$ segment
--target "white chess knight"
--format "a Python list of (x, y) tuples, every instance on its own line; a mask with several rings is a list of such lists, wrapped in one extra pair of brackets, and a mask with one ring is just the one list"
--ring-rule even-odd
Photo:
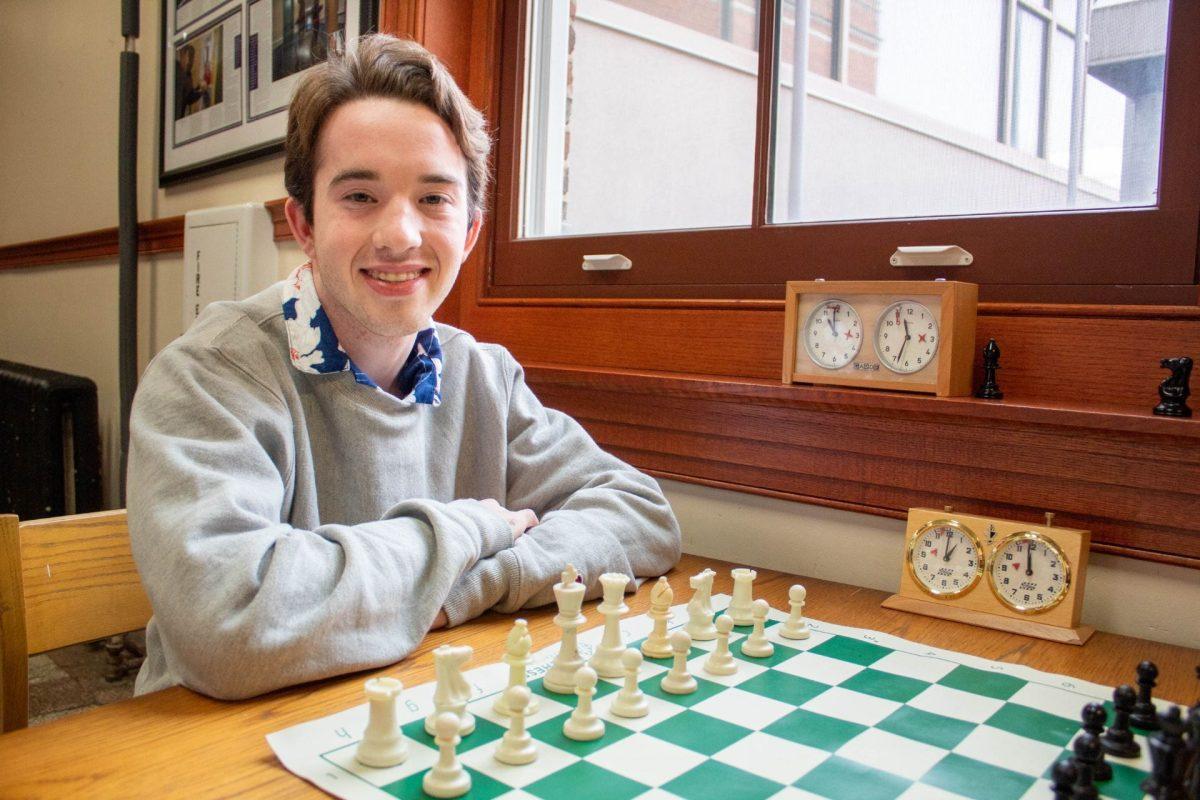
[(604, 630), (602, 640), (588, 664), (600, 677), (611, 678), (620, 677), (623, 673), (621, 658), (625, 648), (622, 641), (620, 627), (620, 617), (629, 610), (624, 601), (624, 591), (630, 580), (628, 576), (618, 573), (603, 573), (599, 579), (603, 589), (603, 600), (597, 609), (604, 617)]
[(641, 651), (647, 658), (664, 658), (670, 656), (672, 652), (667, 632), (668, 624), (671, 617), (671, 604), (673, 600), (673, 592), (667, 578), (664, 576), (659, 578), (651, 591), (649, 616), (653, 622), (653, 627), (648, 637), (642, 642)]
[(748, 656), (756, 658), (767, 658), (774, 654), (774, 644), (768, 640), (765, 631), (765, 623), (769, 613), (770, 607), (767, 601), (761, 598), (754, 601), (752, 605), (753, 623), (753, 631), (742, 643), (741, 650), (742, 654)]
[(575, 693), (575, 674), (584, 664), (577, 647), (577, 628), (586, 621), (581, 612), (581, 607), (585, 593), (585, 586), (577, 581), (578, 571), (569, 563), (561, 576), (561, 582), (553, 587), (559, 611), (553, 621), (562, 631), (560, 648), (549, 671), (544, 675), (543, 686), (549, 691), (561, 694)]
[(451, 712), (443, 712), (435, 715), (432, 734), (439, 750), (438, 761), (422, 778), (422, 788), (427, 795), (437, 798), (453, 798), (462, 796), (470, 790), (472, 781), (470, 773), (463, 767), (457, 756), (456, 748), (462, 740), (458, 733), (458, 718)]
[(425, 719), (425, 730), (430, 736), (435, 735), (436, 718), (443, 712), (452, 712), (459, 721), (458, 736), (465, 736), (474, 731), (476, 723), (473, 714), (466, 710), (466, 706), (471, 696), (471, 689), (462, 673), (463, 665), (472, 657), (473, 649), (470, 645), (443, 645), (432, 651), (435, 666), (436, 684), (433, 697), (434, 711)]
[[(529, 653), (532, 646), (532, 640), (528, 630), (527, 620), (516, 619), (508, 635), (505, 654), (502, 660), (509, 665), (508, 688), (527, 685), (526, 668), (529, 662)], [(495, 713), (508, 717), (511, 713), (508, 703), (509, 692), (500, 692), (492, 707)], [(531, 695), (526, 704), (525, 713), (529, 715), (537, 713), (538, 707), (537, 699)]]
[(752, 624), (753, 582), (757, 576), (756, 571), (746, 568), (735, 568), (731, 572), (734, 583), (732, 598), (726, 612), (732, 619), (735, 625), (743, 626)]
[(355, 754), (356, 759), (366, 766), (380, 768), (392, 767), (401, 763), (409, 756), (408, 746), (398, 721), (398, 704), (403, 688), (401, 680), (388, 677), (380, 677), (367, 680), (363, 688), (369, 704), (369, 717), (367, 726)]
[(614, 715), (627, 718), (637, 718), (646, 716), (649, 712), (649, 703), (644, 693), (638, 685), (638, 678), (640, 669), (643, 663), (643, 656), (637, 649), (629, 648), (622, 654), (622, 663), (625, 674), (624, 686), (616, 695), (610, 709)]
[(698, 687), (698, 681), (687, 671), (687, 659), (692, 643), (691, 638), (685, 630), (677, 630), (669, 637), (674, 656), (673, 665), (661, 682), (661, 689), (665, 692), (678, 695), (689, 694), (696, 691)]
[(696, 641), (709, 641), (716, 638), (716, 629), (713, 622), (714, 610), (711, 604), (711, 597), (713, 581), (716, 573), (712, 570), (707, 568), (700, 573), (690, 578), (689, 582), (690, 586), (694, 590), (687, 607), (689, 618), (686, 628), (687, 633)]
[(779, 635), (788, 639), (799, 640), (810, 638), (811, 632), (803, 615), (803, 611), (806, 598), (806, 591), (804, 586), (797, 584), (790, 587), (789, 596), (790, 613), (788, 620), (779, 627)]
[(704, 672), (715, 675), (730, 675), (737, 672), (738, 665), (729, 648), (729, 639), (733, 626), (733, 619), (727, 615), (718, 616), (715, 624), (717, 629), (717, 642), (716, 646), (706, 659), (702, 668)]
[(578, 702), (575, 708), (563, 725), (563, 734), (568, 738), (579, 741), (591, 741), (603, 736), (605, 729), (604, 721), (593, 711), (593, 699), (598, 678), (594, 670), (587, 666), (583, 666), (576, 673), (576, 691)]
[(503, 763), (514, 765), (529, 764), (537, 758), (537, 745), (533, 738), (526, 730), (526, 717), (529, 713), (528, 708), (532, 694), (525, 684), (509, 686), (503, 693), (511, 720), (509, 728), (502, 737), (494, 753), (494, 758)]

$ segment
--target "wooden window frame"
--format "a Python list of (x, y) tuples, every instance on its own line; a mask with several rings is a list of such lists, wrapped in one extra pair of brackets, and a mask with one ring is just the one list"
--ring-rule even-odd
[[(1197, 300), (1197, 233), (1200, 228), (1200, 85), (1200, 50), (1179, 45), (1200, 40), (1200, 6), (1175, 0), (1171, 5), (1167, 49), (1159, 206), (1148, 208), (822, 223), (769, 224), (772, 170), (770, 156), (775, 65), (776, 3), (764, 0), (760, 18), (759, 80), (752, 222), (748, 227), (623, 233), (523, 239), (519, 236), (521, 166), (526, 2), (503, 0), (496, 4), (496, 89), (491, 115), (498, 121), (497, 176), (485, 296), (493, 298), (537, 297), (766, 299), (782, 297), (784, 281), (798, 279), (926, 279), (943, 276), (980, 284), (984, 301), (1131, 304), (1195, 304)], [(952, 268), (898, 268), (887, 265), (890, 254), (901, 244), (958, 243), (976, 256), (972, 265)], [(624, 253), (635, 265), (627, 272), (586, 272), (580, 269), (584, 253)]]

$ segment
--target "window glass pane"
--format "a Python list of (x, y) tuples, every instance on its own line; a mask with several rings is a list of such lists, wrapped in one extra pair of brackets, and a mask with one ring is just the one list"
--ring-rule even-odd
[(751, 218), (756, 103), (758, 6), (751, 0), (584, 0), (545, 2), (540, 0), (529, 5), (521, 231), (528, 237), (683, 228), (748, 225)]
[[(772, 222), (794, 222), (1008, 213), (1153, 204), (1157, 194), (1167, 3), (1150, 0), (1084, 0), (1088, 32), (1082, 39), (1075, 35), (1076, 0), (1020, 0), (838, 0), (845, 13), (833, 12), (832, 42), (848, 41), (843, 54), (835, 45), (830, 73), (816, 72), (811, 54), (820, 39), (814, 30), (808, 31), (809, 69), (796, 77), (787, 42), (781, 41), (773, 149)], [(789, 32), (790, 1), (782, 3), (782, 39), (806, 40)], [(1075, 48), (1082, 41), (1081, 75), (1076, 76)], [(1082, 108), (1074, 108), (1076, 81), (1082, 82)], [(817, 0), (813, 0), (810, 26), (815, 27)]]

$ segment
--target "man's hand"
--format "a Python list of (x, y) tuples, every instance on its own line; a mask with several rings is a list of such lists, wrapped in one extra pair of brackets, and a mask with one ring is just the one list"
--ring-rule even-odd
[(523, 509), (516, 511), (511, 511), (503, 507), (495, 499), (490, 498), (479, 501), (483, 505), (503, 517), (509, 523), (513, 536), (514, 542), (530, 528), (537, 525), (539, 521), (535, 513), (529, 509)]
[(445, 627), (448, 623), (448, 618), (444, 609), (439, 609), (438, 613), (430, 627), (431, 631)]

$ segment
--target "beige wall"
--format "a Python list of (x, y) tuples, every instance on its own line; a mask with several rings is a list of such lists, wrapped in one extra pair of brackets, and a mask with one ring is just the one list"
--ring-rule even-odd
[[(119, 0), (0, 0), (0, 189), (0, 245), (116, 225), (116, 142)], [(664, 485), (681, 519), (688, 552), (879, 588), (895, 589), (903, 527), (898, 521), (669, 482)], [(0, 272), (0, 357), (91, 377), (99, 388), (106, 494), (110, 506), (117, 504), (117, 279), (115, 260)], [(1200, 647), (1200, 584), (1194, 571), (1099, 556), (1094, 561), (1084, 620), (1107, 630)], [(277, 157), (165, 190), (156, 188), (158, 89), (158, 0), (144, 0), (141, 37), (140, 216), (144, 219), (180, 214), (192, 208), (282, 197), (281, 160)], [(142, 259), (139, 286), (139, 359), (142, 365), (181, 331), (181, 258), (172, 256)], [(280, 247), (280, 270), (285, 272), (300, 260), (299, 249), (290, 243)], [(57, 46), (44, 48), (48, 36)]]

